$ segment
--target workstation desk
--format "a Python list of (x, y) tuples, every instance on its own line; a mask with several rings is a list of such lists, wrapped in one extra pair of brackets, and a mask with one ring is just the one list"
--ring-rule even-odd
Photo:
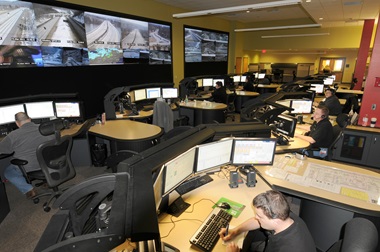
[(236, 96), (234, 103), (235, 107), (235, 111), (238, 113), (240, 113), (241, 109), (243, 104), (249, 100), (255, 98), (260, 95), (260, 93), (251, 91), (237, 90), (235, 90)]
[(258, 84), (257, 87), (257, 92), (261, 94), (266, 93), (276, 93), (278, 88), (282, 85), (280, 84)]
[(182, 102), (179, 104), (180, 108), (179, 109), (179, 115), (184, 117), (184, 115), (189, 117), (189, 125), (194, 126), (201, 124), (215, 123), (215, 121), (221, 123), (225, 123), (225, 110), (227, 109), (227, 105), (223, 103), (219, 103), (206, 101), (201, 101), (193, 100), (195, 101)]

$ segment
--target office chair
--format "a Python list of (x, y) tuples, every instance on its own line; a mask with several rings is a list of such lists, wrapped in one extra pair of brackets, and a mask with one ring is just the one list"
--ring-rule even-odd
[(233, 120), (231, 121), (235, 121), (235, 104), (234, 104), (236, 97), (237, 96), (235, 91), (233, 91), (233, 92), (227, 95), (227, 99), (226, 103), (227, 105), (227, 109), (225, 113), (225, 119), (230, 118)]
[(349, 221), (345, 224), (344, 229), (343, 238), (332, 245), (326, 252), (373, 252), (377, 251), (379, 236), (376, 226), (370, 220), (363, 218), (359, 217), (355, 217)]
[(55, 138), (54, 139), (43, 143), (38, 146), (36, 152), (37, 157), (41, 170), (33, 172), (26, 173), (24, 166), (28, 161), (14, 159), (11, 163), (18, 165), (23, 173), (26, 177), (28, 182), (39, 179), (46, 183), (51, 191), (35, 195), (33, 198), (34, 203), (38, 203), (40, 198), (44, 196), (51, 196), (43, 205), (44, 211), (49, 212), (50, 210), (50, 204), (54, 199), (59, 197), (66, 188), (59, 188), (58, 186), (70, 180), (76, 176), (76, 172), (71, 161), (72, 136), (60, 136), (60, 132), (64, 127), (63, 120), (59, 119), (54, 120), (48, 121), (40, 124), (39, 130), (42, 135), (46, 136), (54, 134)]
[(75, 167), (82, 166), (87, 166), (91, 165), (92, 161), (91, 160), (91, 154), (89, 146), (90, 146), (88, 139), (88, 131), (95, 122), (97, 118), (90, 118), (85, 121), (77, 132), (71, 135), (73, 139), (73, 145), (71, 153), (71, 158), (72, 162)]
[(174, 117), (173, 112), (171, 109), (170, 105), (163, 101), (156, 100), (154, 104), (153, 111), (153, 124), (158, 126), (164, 129), (164, 132), (168, 132), (169, 130), (173, 129)]

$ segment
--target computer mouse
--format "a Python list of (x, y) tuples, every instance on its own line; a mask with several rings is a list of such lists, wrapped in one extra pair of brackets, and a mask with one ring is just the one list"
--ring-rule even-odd
[(221, 209), (226, 209), (227, 210), (231, 208), (230, 204), (226, 202), (223, 202), (219, 204), (218, 207), (223, 208)]

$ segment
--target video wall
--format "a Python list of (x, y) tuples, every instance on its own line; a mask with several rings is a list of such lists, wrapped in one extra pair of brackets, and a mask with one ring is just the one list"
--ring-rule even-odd
[(166, 23), (157, 23), (117, 16), (109, 15), (52, 5), (25, 1), (1, 0), (0, 5), (0, 68), (39, 67), (110, 65), (141, 64), (171, 64), (171, 25)]

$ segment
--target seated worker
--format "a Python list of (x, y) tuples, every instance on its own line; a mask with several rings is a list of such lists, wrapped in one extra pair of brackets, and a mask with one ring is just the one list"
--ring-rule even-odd
[(314, 241), (306, 225), (302, 219), (290, 211), (289, 203), (283, 194), (277, 191), (270, 190), (256, 196), (253, 200), (253, 207), (256, 215), (242, 223), (235, 228), (229, 230), (226, 236), (226, 228), (222, 228), (219, 234), (222, 240), (227, 242), (241, 233), (248, 232), (244, 239), (242, 250), (233, 242), (227, 243), (226, 252), (248, 252), (255, 251), (259, 252), (263, 251), (300, 252), (316, 252), (316, 247)]
[(306, 153), (310, 156), (319, 157), (324, 158), (327, 154), (327, 148), (332, 144), (333, 140), (333, 127), (328, 117), (329, 113), (329, 109), (323, 105), (318, 105), (313, 114), (313, 119), (314, 121), (312, 125), (297, 125), (297, 128), (306, 131), (306, 134), (301, 134), (295, 133), (295, 137), (302, 139), (310, 143), (312, 148), (321, 148), (317, 151), (312, 151), (312, 153)]
[[(14, 152), (14, 158), (22, 159), (28, 161), (28, 164), (24, 166), (27, 172), (28, 172), (40, 169), (36, 154), (37, 147), (43, 142), (54, 139), (54, 135), (44, 136), (39, 132), (39, 125), (32, 122), (30, 117), (25, 112), (20, 112), (15, 115), (15, 121), (18, 128), (9, 133), (0, 143), (0, 153), (10, 153)], [(32, 185), (27, 183), (19, 167), (11, 164), (4, 171), (5, 178), (15, 186), (21, 193), (25, 194), (27, 198), (33, 198), (36, 194), (35, 190)]]
[(255, 89), (255, 83), (254, 85), (255, 80), (254, 76), (250, 75), (249, 74), (246, 78), (245, 82), (243, 86), (243, 90), (246, 91), (255, 91), (256, 87)]
[(215, 84), (215, 89), (212, 93), (212, 101), (220, 103), (227, 103), (227, 95), (226, 90), (221, 81), (217, 81)]
[(328, 87), (325, 91), (325, 99), (321, 101), (318, 103), (314, 103), (315, 106), (320, 105), (324, 105), (328, 107), (330, 116), (331, 115), (340, 115), (338, 114), (342, 113), (342, 106), (340, 103), (338, 98), (335, 94), (335, 89), (329, 88)]

